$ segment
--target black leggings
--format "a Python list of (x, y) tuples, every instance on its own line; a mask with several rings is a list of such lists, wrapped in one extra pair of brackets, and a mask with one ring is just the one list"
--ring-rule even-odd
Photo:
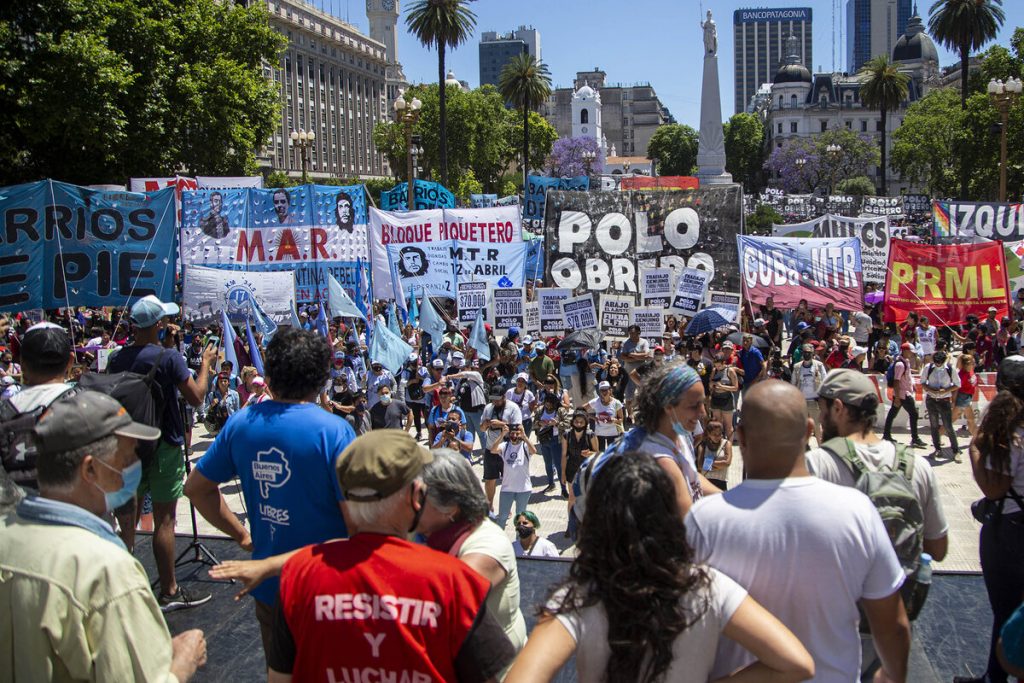
[(417, 434), (421, 433), (422, 429), (426, 422), (429, 410), (427, 405), (423, 403), (407, 403), (408, 406), (413, 415)]
[(1017, 607), (1021, 605), (1024, 588), (1024, 511), (1004, 515), (996, 522), (983, 524), (980, 534), (980, 556), (983, 576), (993, 615), (992, 633), (987, 673), (990, 683), (1007, 683), (1007, 674), (997, 659), (996, 646), (1003, 626)]

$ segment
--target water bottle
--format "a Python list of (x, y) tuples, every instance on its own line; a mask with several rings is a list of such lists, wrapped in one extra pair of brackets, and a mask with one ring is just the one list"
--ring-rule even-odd
[(902, 592), (905, 606), (909, 620), (914, 621), (922, 610), (928, 594), (932, 580), (932, 557), (927, 553), (922, 553), (918, 567), (906, 580)]

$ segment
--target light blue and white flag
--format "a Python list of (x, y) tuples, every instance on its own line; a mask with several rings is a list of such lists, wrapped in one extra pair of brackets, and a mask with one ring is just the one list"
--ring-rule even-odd
[(360, 309), (333, 275), (328, 274), (328, 296), (329, 306), (332, 317), (353, 318), (357, 318), (365, 320), (365, 316)]
[(378, 324), (374, 327), (369, 347), (369, 357), (371, 362), (379, 362), (396, 376), (414, 349), (400, 337), (394, 334), (387, 326)]

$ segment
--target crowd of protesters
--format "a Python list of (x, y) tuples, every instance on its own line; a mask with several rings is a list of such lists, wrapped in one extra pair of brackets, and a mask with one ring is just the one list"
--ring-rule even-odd
[[(921, 563), (946, 556), (948, 530), (931, 465), (946, 454), (958, 463), (969, 443), (971, 468), (988, 500), (1000, 502), (982, 524), (982, 565), (995, 618), (987, 680), (1002, 683), (1017, 663), (998, 638), (1024, 593), (1024, 362), (1020, 355), (1024, 289), (1010, 314), (948, 326), (923, 314), (898, 325), (883, 324), (878, 303), (850, 313), (800, 304), (782, 311), (770, 300), (742, 311), (736, 323), (694, 336), (686, 333), (687, 320), (668, 315), (660, 338), (631, 325), (625, 338), (587, 347), (513, 328), (498, 336), (488, 325), (486, 354), (452, 323), (439, 341), (406, 324), (399, 329), (413, 351), (398, 368), (370, 354), (363, 324), (317, 320), (323, 308), (299, 311), (299, 328), (283, 326), (268, 340), (220, 329), (181, 321), (178, 307), (147, 296), (128, 309), (57, 311), (42, 323), (26, 315), (4, 319), (0, 371), (4, 397), (36, 445), (33, 467), (5, 463), (0, 475), (0, 569), (16, 579), (0, 581), (0, 610), (19, 604), (20, 620), (58, 623), (62, 636), (15, 646), (0, 624), (0, 677), (59, 680), (188, 679), (206, 658), (203, 634), (191, 630), (172, 639), (160, 612), (202, 606), (212, 596), (177, 583), (173, 562), (175, 506), (186, 495), (205, 519), (252, 554), (252, 561), (225, 562), (210, 573), (239, 580), (252, 596), (270, 680), (364, 679), (549, 681), (573, 654), (580, 680), (851, 680), (860, 676), (857, 621), (869, 625), (883, 680), (906, 681), (910, 636), (904, 589)], [(568, 579), (553, 591), (528, 641), (516, 557), (558, 555), (530, 504), (539, 497), (563, 497), (577, 555)], [(869, 469), (908, 467), (908, 488), (921, 513), (910, 558), (890, 536), (870, 498), (856, 490), (855, 459)], [(75, 388), (88, 373), (150, 370), (164, 398), (156, 425), (141, 424), (105, 394)], [(131, 554), (138, 518), (153, 514), (157, 593)], [(1000, 368), (1001, 389), (984, 419), (975, 417), (980, 372)], [(219, 486), (237, 478), (249, 512), (246, 525), (229, 509)], [(193, 453), (196, 423), (213, 439), (186, 480), (184, 463)], [(928, 458), (905, 450), (920, 447), (918, 384), (933, 446)], [(45, 599), (38, 580), (69, 587), (59, 603)], [(887, 390), (892, 401), (879, 436), (874, 423)], [(909, 440), (893, 435), (901, 411), (909, 417)], [(223, 339), (232, 338), (237, 365), (223, 359)], [(135, 443), (154, 443), (152, 455), (139, 462)], [(530, 477), (534, 461), (545, 474), (540, 487)]]

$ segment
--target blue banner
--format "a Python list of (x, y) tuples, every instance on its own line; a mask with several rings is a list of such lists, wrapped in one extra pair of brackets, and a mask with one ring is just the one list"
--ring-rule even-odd
[[(454, 194), (442, 185), (436, 182), (414, 179), (414, 196), (415, 210), (420, 210), (442, 208), (455, 208), (457, 204)], [(407, 182), (397, 184), (392, 190), (381, 192), (381, 209), (387, 211), (401, 211), (408, 210), (407, 204), (408, 196)]]
[(525, 192), (525, 203), (523, 211), (523, 227), (535, 232), (542, 232), (544, 225), (544, 218), (545, 198), (548, 191), (553, 190), (576, 191), (589, 191), (589, 177), (581, 176), (570, 178), (558, 178), (528, 175), (528, 185)]
[(176, 215), (174, 187), (143, 193), (95, 190), (55, 181), (45, 181), (0, 188), (0, 312), (71, 306), (124, 306), (145, 295), (153, 294), (166, 301), (172, 299), (176, 272), (175, 229)]

